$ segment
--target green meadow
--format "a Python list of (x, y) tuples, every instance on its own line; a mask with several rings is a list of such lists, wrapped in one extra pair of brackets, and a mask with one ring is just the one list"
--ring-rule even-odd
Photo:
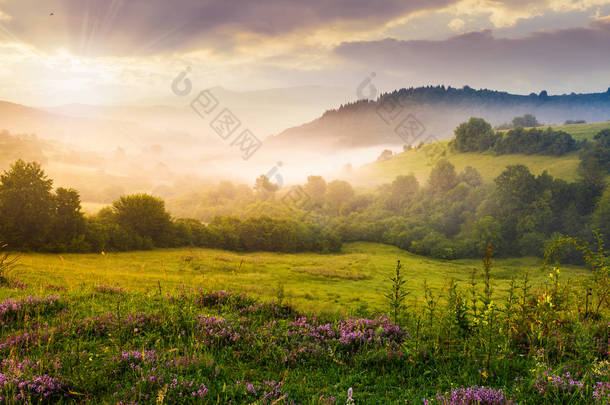
[(595, 135), (601, 130), (610, 128), (610, 121), (603, 122), (579, 124), (562, 125), (552, 126), (553, 129), (558, 130), (564, 131), (570, 134), (577, 140), (581, 140), (585, 139), (592, 140)]
[[(495, 156), (491, 153), (458, 153), (451, 151), (448, 145), (450, 141), (443, 141), (422, 146), (396, 155), (388, 160), (371, 163), (360, 168), (350, 180), (362, 186), (372, 186), (393, 181), (397, 176), (413, 173), (421, 184), (426, 182), (433, 167), (439, 159), (444, 158), (451, 162), (458, 172), (469, 166), (473, 167), (478, 170), (485, 182), (491, 182), (509, 165), (526, 165), (534, 175), (538, 175), (546, 171), (554, 177), (563, 179), (571, 182), (577, 180), (580, 161), (578, 152), (559, 157), (555, 156), (515, 154)], [(610, 128), (610, 121), (600, 123), (564, 125), (550, 127), (556, 130), (561, 130), (569, 133), (577, 140), (587, 139), (591, 140), (600, 130)]]
[[(405, 404), (492, 404), (603, 403), (610, 398), (610, 384), (607, 380), (607, 317), (592, 305), (607, 298), (585, 268), (562, 266), (559, 273), (541, 268), (539, 258), (494, 259), (489, 281), (477, 260), (440, 261), (420, 257), (387, 245), (351, 242), (338, 254), (235, 253), (206, 249), (176, 249), (104, 254), (24, 254), (0, 287), (0, 352), (3, 356), (0, 392), (0, 403), (209, 404)], [(401, 260), (408, 300), (395, 325), (384, 295), (390, 291), (396, 260)], [(470, 294), (470, 273), (478, 267), (475, 279), (476, 298)], [(585, 298), (587, 285), (594, 287), (591, 298)]]
[[(444, 261), (418, 256), (392, 246), (369, 243), (351, 243), (345, 245), (341, 253), (328, 255), (308, 253), (287, 254), (277, 253), (239, 253), (208, 249), (178, 249), (96, 254), (26, 254), (21, 257), (19, 266), (13, 271), (15, 277), (31, 286), (35, 290), (44, 291), (46, 285), (64, 286), (71, 290), (100, 285), (119, 286), (131, 292), (171, 292), (182, 286), (212, 290), (235, 290), (263, 300), (278, 300), (278, 294), (283, 294), (287, 303), (304, 313), (345, 315), (360, 311), (382, 311), (387, 309), (385, 296), (390, 286), (389, 279), (399, 259), (402, 263), (411, 305), (421, 306), (424, 282), (437, 294), (442, 295), (451, 280), (466, 288), (474, 268), (480, 268), (480, 260), (466, 260)], [(496, 294), (504, 294), (512, 277), (520, 281), (526, 273), (535, 286), (547, 283), (548, 270), (542, 270), (540, 258), (526, 258), (495, 259), (492, 275), (497, 286)], [(574, 266), (563, 266), (565, 278), (580, 278), (588, 276), (589, 270)]]

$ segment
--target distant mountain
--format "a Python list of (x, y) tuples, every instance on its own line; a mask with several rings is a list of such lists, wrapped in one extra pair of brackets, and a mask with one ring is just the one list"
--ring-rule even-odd
[(539, 94), (521, 95), (489, 90), (476, 90), (466, 86), (460, 89), (442, 86), (425, 87), (402, 89), (381, 95), (375, 101), (363, 100), (345, 104), (336, 109), (328, 110), (319, 118), (306, 124), (288, 129), (276, 136), (269, 138), (267, 143), (278, 148), (287, 147), (323, 148), (334, 150), (383, 145), (393, 145), (426, 143), (451, 138), (455, 127), (472, 116), (482, 117), (495, 126), (509, 121), (513, 118), (527, 113), (533, 114), (544, 124), (559, 124), (569, 120), (585, 120), (589, 123), (610, 120), (610, 89), (603, 93), (559, 95), (549, 95), (544, 91)]
[(171, 137), (175, 144), (192, 145), (193, 141), (188, 134), (176, 131), (162, 130), (157, 130), (139, 125), (135, 122), (116, 120), (104, 117), (91, 117), (65, 114), (38, 109), (4, 101), (0, 101), (0, 130), (7, 130), (14, 134), (36, 134), (39, 138), (55, 141), (89, 150), (94, 149), (111, 151), (118, 147), (134, 150), (138, 150), (162, 142)]
[[(356, 99), (354, 92), (347, 89), (330, 87), (312, 86), (303, 86), (299, 87), (238, 92), (219, 87), (209, 89), (219, 102), (219, 107), (230, 109), (239, 119), (244, 127), (248, 128), (261, 139), (298, 124), (312, 120), (328, 109), (346, 102)], [(146, 106), (101, 106), (74, 104), (46, 108), (47, 111), (73, 117), (89, 118), (121, 121), (135, 123), (142, 127), (158, 130), (171, 130), (199, 134), (208, 130), (208, 125), (190, 108), (190, 103), (199, 93), (194, 91), (190, 96), (175, 99), (176, 104), (171, 106), (164, 105)]]

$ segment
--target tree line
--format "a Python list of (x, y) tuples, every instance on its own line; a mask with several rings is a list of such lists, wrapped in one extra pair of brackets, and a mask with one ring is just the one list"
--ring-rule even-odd
[[(447, 160), (438, 160), (425, 183), (420, 184), (413, 174), (400, 176), (370, 192), (357, 192), (350, 183), (340, 180), (328, 182), (321, 176), (309, 176), (306, 183), (298, 187), (307, 204), (288, 205), (286, 197), (295, 189), (280, 188), (263, 175), (259, 177), (253, 187), (223, 182), (204, 193), (190, 195), (173, 204), (173, 213), (183, 211), (196, 218), (172, 219), (162, 199), (146, 194), (124, 195), (92, 217), (82, 214), (79, 194), (75, 189), (54, 188), (38, 163), (19, 160), (0, 176), (0, 239), (14, 249), (59, 252), (92, 252), (194, 246), (244, 251), (317, 252), (338, 252), (343, 242), (366, 241), (391, 244), (418, 254), (446, 259), (479, 257), (489, 242), (501, 256), (541, 255), (544, 249), (564, 233), (590, 240), (597, 230), (610, 242), (610, 192), (606, 185), (606, 177), (610, 171), (610, 130), (603, 130), (582, 148), (578, 181), (570, 182), (554, 178), (546, 172), (536, 175), (523, 165), (508, 166), (491, 184), (485, 184), (477, 170), (469, 166), (460, 172)], [(582, 259), (577, 252), (565, 250), (563, 258), (577, 262)], [(476, 119), (469, 122), (486, 130), (487, 126)], [(485, 136), (467, 142), (485, 142)], [(191, 209), (195, 205), (203, 207), (202, 211)]]
[(288, 218), (274, 218), (263, 215), (242, 220), (236, 217), (217, 217), (207, 225), (196, 219), (172, 219), (162, 199), (148, 194), (136, 194), (123, 196), (94, 216), (85, 216), (82, 211), (79, 193), (73, 189), (59, 188), (52, 190), (52, 180), (48, 178), (38, 163), (19, 160), (0, 176), (0, 240), (12, 250), (58, 252), (88, 252), (121, 251), (190, 246), (226, 249), (241, 251), (270, 251), (293, 252), (306, 251), (335, 252), (341, 249), (341, 243), (338, 237), (313, 224), (304, 223)]
[[(483, 119), (473, 117), (467, 122), (460, 124), (455, 131), (455, 137), (449, 145), (458, 152), (484, 152), (489, 151), (498, 155), (509, 154), (534, 154), (560, 156), (575, 151), (589, 148), (590, 144), (586, 141), (576, 141), (571, 135), (564, 131), (558, 131), (551, 128), (541, 129), (533, 122), (529, 122), (530, 128), (519, 126), (515, 127), (505, 132), (493, 130), (491, 125)], [(527, 119), (527, 115), (523, 117), (517, 117)], [(533, 121), (536, 118), (532, 116)]]

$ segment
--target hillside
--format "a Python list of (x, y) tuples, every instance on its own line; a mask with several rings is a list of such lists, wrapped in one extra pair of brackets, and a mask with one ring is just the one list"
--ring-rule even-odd
[[(305, 148), (324, 148), (335, 150), (378, 145), (394, 145), (427, 143), (436, 140), (449, 139), (457, 125), (473, 116), (483, 118), (495, 126), (510, 121), (513, 117), (532, 112), (545, 125), (557, 124), (570, 120), (603, 121), (609, 119), (610, 92), (586, 94), (558, 95), (550, 96), (545, 93), (526, 96), (488, 90), (475, 90), (467, 86), (461, 89), (440, 86), (403, 89), (379, 96), (375, 101), (363, 100), (343, 105), (337, 109), (328, 111), (318, 119), (298, 127), (290, 128), (268, 140), (268, 144), (278, 147), (299, 145)], [(410, 129), (415, 122), (415, 130), (400, 128), (404, 121)]]
[(0, 101), (0, 130), (7, 130), (14, 134), (34, 134), (41, 139), (61, 142), (87, 150), (95, 149), (108, 150), (113, 150), (119, 147), (138, 151), (142, 148), (161, 141), (170, 136), (177, 145), (185, 145), (192, 144), (195, 140), (184, 133), (152, 130), (139, 125), (137, 123), (103, 118), (74, 116), (65, 114), (47, 111), (4, 101)]
[[(378, 184), (390, 182), (397, 176), (413, 173), (421, 184), (427, 181), (432, 168), (439, 159), (446, 158), (460, 171), (469, 166), (473, 167), (479, 171), (485, 181), (491, 181), (501, 173), (506, 166), (520, 164), (527, 166), (535, 174), (540, 174), (545, 170), (554, 177), (570, 181), (577, 180), (580, 160), (578, 152), (568, 154), (560, 157), (550, 156), (515, 154), (495, 156), (491, 153), (456, 153), (451, 151), (447, 140), (425, 145), (405, 152), (399, 153), (387, 160), (374, 162), (357, 169), (348, 178), (355, 183), (362, 186), (373, 186)], [(610, 128), (610, 121), (600, 123), (553, 126), (553, 129), (566, 131), (576, 139), (591, 139), (600, 130)]]

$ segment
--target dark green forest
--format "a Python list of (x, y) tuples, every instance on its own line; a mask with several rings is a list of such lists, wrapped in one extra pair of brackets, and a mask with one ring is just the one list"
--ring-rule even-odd
[(459, 88), (441, 85), (439, 86), (429, 86), (402, 88), (391, 92), (381, 94), (376, 101), (364, 99), (342, 105), (338, 108), (327, 111), (325, 115), (342, 114), (351, 111), (362, 111), (377, 108), (387, 102), (396, 103), (401, 106), (414, 105), (439, 104), (458, 107), (466, 106), (470, 107), (477, 106), (492, 106), (496, 105), (506, 108), (518, 106), (528, 108), (535, 108), (540, 106), (551, 107), (571, 107), (586, 106), (590, 108), (607, 108), (610, 104), (610, 88), (604, 93), (548, 95), (547, 91), (525, 95), (512, 94), (507, 92), (487, 89), (474, 89), (469, 86)]

